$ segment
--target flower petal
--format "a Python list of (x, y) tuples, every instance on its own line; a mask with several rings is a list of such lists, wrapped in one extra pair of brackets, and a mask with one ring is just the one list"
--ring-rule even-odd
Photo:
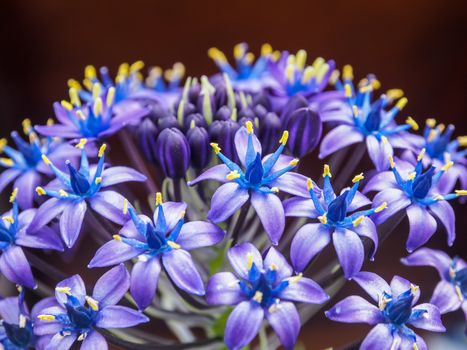
[(413, 253), (406, 257), (401, 259), (402, 263), (409, 266), (431, 266), (437, 269), (439, 274), (442, 279), (446, 278), (448, 272), (452, 262), (452, 259), (445, 252), (424, 247), (417, 250)]
[(333, 243), (338, 257), (346, 278), (349, 279), (359, 272), (362, 266), (364, 259), (364, 248), (359, 236), (355, 232), (345, 229), (337, 229), (333, 234)]
[(211, 180), (221, 182), (223, 183), (228, 181), (226, 177), (230, 172), (231, 170), (224, 164), (219, 164), (221, 165), (216, 165), (210, 168), (203, 172), (203, 173), (193, 180), (188, 182), (188, 186), (193, 186), (197, 184), (202, 181)]
[(407, 209), (407, 217), (408, 217), (410, 226), (409, 235), (406, 245), (407, 250), (411, 252), (418, 248), (427, 242), (436, 231), (437, 227), (437, 223), (433, 216), (429, 214), (428, 210), (416, 204), (412, 204)]
[(291, 244), (290, 252), (292, 264), (293, 264), (295, 271), (303, 271), (308, 265), (312, 259), (328, 245), (331, 239), (332, 230), (323, 225), (316, 223), (311, 224), (307, 224), (301, 227), (297, 232)]
[(293, 172), (287, 172), (275, 180), (270, 185), (278, 188), (282, 192), (289, 193), (289, 194), (306, 198), (309, 198), (309, 193), (307, 189), (307, 178), (303, 175)]
[(250, 301), (245, 301), (237, 305), (227, 319), (227, 324), (226, 324), (224, 340), (227, 346), (231, 350), (238, 350), (250, 343), (258, 332), (264, 317), (264, 311), (257, 303)]
[(446, 229), (448, 240), (448, 246), (452, 246), (456, 236), (455, 219), (455, 214), (453, 209), (451, 205), (446, 201), (439, 201), (429, 207), (430, 211), (436, 216)]
[(415, 320), (409, 320), (408, 323), (418, 328), (435, 332), (443, 332), (447, 330), (443, 325), (441, 319), (441, 314), (439, 309), (435, 305), (428, 303), (424, 303), (418, 305), (414, 307), (412, 312), (416, 312), (418, 310), (422, 310), (427, 311), (421, 317)]
[(126, 223), (130, 218), (128, 214), (127, 215), (123, 214), (123, 209), (125, 198), (117, 192), (108, 190), (110, 191), (102, 191), (94, 195), (89, 201), (90, 205), (92, 209), (105, 218), (115, 223), (122, 225)]
[(49, 125), (45, 126), (37, 125), (33, 128), (42, 135), (47, 136), (65, 138), (79, 138), (81, 135), (77, 129), (72, 125), (66, 125), (57, 124), (53, 125)]
[(212, 197), (211, 202), (211, 208), (208, 214), (208, 219), (216, 223), (224, 221), (235, 213), (239, 208), (243, 206), (249, 198), (248, 190), (241, 188), (237, 183), (231, 182), (223, 185), (218, 188)]
[(215, 274), (209, 279), (206, 290), (206, 300), (208, 304), (213, 305), (233, 305), (237, 304), (247, 299), (241, 290), (239, 283), (240, 281), (230, 272), (221, 272)]
[(301, 217), (316, 218), (320, 215), (315, 208), (312, 200), (299, 197), (292, 197), (292, 198), (285, 200), (283, 203), (285, 215), (291, 217)]
[(108, 349), (108, 345), (104, 337), (98, 332), (94, 330), (88, 332), (86, 337), (83, 341), (81, 345), (80, 350), (106, 350)]
[(246, 242), (237, 245), (229, 249), (227, 256), (231, 265), (235, 271), (240, 277), (244, 279), (248, 279), (249, 266), (248, 265), (249, 255), (252, 259), (252, 263), (254, 263), (259, 270), (263, 269), (263, 261), (262, 257), (260, 253), (255, 246), (250, 243)]
[(458, 295), (453, 284), (447, 281), (441, 280), (436, 286), (434, 290), (431, 298), (430, 303), (436, 305), (439, 309), (442, 314), (444, 314), (459, 309), (463, 301)]
[(63, 246), (62, 242), (60, 238), (54, 230), (46, 226), (44, 226), (33, 234), (26, 234), (25, 230), (22, 230), (17, 233), (16, 244), (23, 246), (32, 248), (47, 249), (51, 249), (61, 251), (63, 251)]
[(373, 247), (370, 256), (370, 260), (373, 260), (375, 254), (378, 247), (378, 236), (377, 229), (373, 221), (368, 217), (364, 217), (363, 219), (358, 226), (352, 228), (352, 231), (356, 232), (359, 236), (362, 236), (368, 238), (372, 241), (373, 245)]
[(369, 156), (375, 166), (375, 167), (378, 172), (383, 171), (388, 169), (390, 165), (389, 162), (389, 156), (393, 156), (393, 149), (388, 141), (378, 141), (375, 136), (371, 135), (366, 137), (366, 143)]
[(267, 312), (266, 317), (274, 331), (277, 335), (281, 343), (285, 349), (293, 349), (297, 339), (300, 329), (300, 317), (296, 308), (294, 304), (290, 302), (281, 302), (276, 305), (272, 312)]
[(297, 281), (289, 282), (289, 284), (280, 294), (280, 298), (292, 301), (308, 303), (317, 304), (321, 304), (329, 300), (329, 296), (326, 293), (317, 283), (312, 280), (308, 278), (302, 277)]
[(6, 297), (8, 298), (1, 299), (0, 302), (0, 316), (4, 322), (6, 322), (12, 324), (17, 324), (19, 320), (19, 314), (20, 316), (19, 307), (19, 298), (17, 297)]
[(50, 343), (48, 344), (47, 349), (50, 350), (67, 350), (71, 348), (77, 337), (77, 335), (76, 334), (72, 334), (65, 336), (60, 335), (62, 334), (56, 333), (52, 338)]
[(360, 350), (376, 350), (374, 349), (383, 350), (388, 350), (392, 349), (392, 345), (394, 340), (391, 329), (390, 330), (390, 325), (386, 324), (378, 324), (370, 331), (363, 341), (360, 347)]
[(112, 266), (129, 260), (145, 252), (144, 251), (133, 247), (121, 241), (111, 240), (100, 247), (95, 254), (88, 266), (89, 268), (100, 267)]
[(251, 196), (251, 203), (260, 219), (261, 222), (272, 244), (276, 245), (281, 237), (283, 233), (285, 225), (285, 217), (283, 205), (278, 196), (272, 193), (263, 193), (256, 191), (254, 191)]
[(366, 323), (372, 325), (379, 323), (384, 322), (384, 317), (378, 307), (370, 303), (362, 297), (353, 295), (346, 298), (336, 304), (329, 310), (325, 312), (326, 317), (334, 321), (349, 323)]
[(216, 225), (208, 222), (198, 221), (193, 221), (187, 223), (182, 226), (180, 233), (176, 241), (183, 249), (188, 250), (204, 247), (212, 246), (222, 241), (226, 233)]
[(139, 324), (148, 322), (150, 320), (141, 313), (137, 311), (124, 306), (116, 305), (111, 305), (113, 306), (108, 306), (101, 310), (98, 315), (96, 321), (96, 326), (100, 328), (125, 328), (132, 327)]
[(30, 288), (35, 288), (36, 284), (33, 277), (30, 265), (23, 251), (19, 246), (12, 245), (3, 252), (0, 257), (0, 270), (5, 277), (12, 282)]
[(114, 305), (120, 301), (128, 290), (130, 285), (130, 279), (129, 274), (124, 265), (121, 264), (104, 273), (97, 281), (93, 290), (92, 297), (99, 302), (99, 307), (102, 308), (110, 305)]
[(319, 158), (322, 159), (335, 152), (350, 145), (363, 141), (364, 139), (363, 135), (353, 126), (345, 125), (340, 125), (331, 130), (322, 140), (320, 148)]
[(62, 214), (60, 218), (60, 232), (63, 240), (66, 246), (70, 248), (74, 245), (80, 233), (84, 218), (87, 208), (87, 203), (83, 200), (79, 200), (77, 201), (69, 202), (64, 209)]
[(39, 174), (36, 171), (30, 170), (17, 178), (14, 184), (14, 188), (18, 188), (19, 192), (17, 199), (18, 204), (21, 209), (28, 209), (33, 207), (34, 205), (33, 201), (36, 194), (35, 189), (40, 184), (41, 178)]
[(387, 282), (382, 278), (373, 272), (369, 272), (361, 271), (354, 276), (353, 280), (359, 284), (361, 288), (365, 290), (371, 297), (374, 301), (379, 302), (384, 293), (391, 295), (391, 289)]
[[(78, 299), (81, 304), (84, 304), (85, 301), (86, 291), (84, 282), (80, 276), (76, 274), (58, 283), (57, 286), (59, 288), (63, 287), (64, 288), (70, 288), (70, 292)], [(58, 301), (63, 307), (67, 301), (67, 296), (65, 293), (55, 290), (55, 296)]]
[(394, 175), (392, 171), (384, 171), (374, 175), (374, 176), (370, 178), (363, 191), (363, 193), (367, 193), (373, 191), (381, 191), (387, 189), (397, 189), (399, 188), (395, 179)]
[(55, 198), (50, 198), (39, 207), (33, 220), (29, 226), (28, 225), (27, 233), (32, 234), (38, 230), (46, 225), (55, 218), (62, 213), (68, 203), (68, 200), (62, 200)]
[(273, 266), (276, 270), (276, 281), (280, 281), (286, 278), (291, 276), (293, 272), (292, 268), (287, 261), (283, 255), (277, 250), (273, 247), (270, 247), (268, 250), (266, 255), (264, 259), (264, 266), (267, 268)]
[[(248, 147), (248, 143), (249, 135), (245, 127), (241, 127), (235, 134), (234, 141), (238, 157), (240, 161), (245, 168), (247, 167), (246, 160), (247, 151)], [(252, 136), (254, 155), (257, 153), (262, 154), (262, 148), (260, 142), (254, 133), (250, 136)]]
[(359, 191), (357, 191), (352, 201), (348, 207), (346, 212), (352, 212), (364, 206), (371, 205), (372, 201), (367, 197)]
[[(393, 297), (396, 297), (405, 292), (411, 289), (412, 284), (407, 280), (406, 279), (396, 275), (397, 276), (394, 276), (390, 283), (390, 285), (392, 293), (391, 293)], [(412, 304), (413, 306), (417, 302), (420, 296), (420, 290), (416, 289), (414, 293), (414, 298)]]
[(162, 255), (162, 262), (167, 273), (173, 282), (181, 289), (189, 293), (197, 295), (205, 295), (204, 284), (190, 254), (186, 251), (182, 249), (176, 249)]
[[(165, 221), (167, 226), (167, 230), (170, 231), (176, 226), (183, 214), (187, 209), (186, 203), (182, 202), (166, 202), (161, 204), (164, 214)], [(154, 212), (153, 219), (154, 223), (157, 223), (158, 219), (159, 210), (157, 208)]]
[(22, 173), (21, 171), (16, 169), (11, 168), (3, 171), (0, 175), (0, 192), (4, 192), (3, 191), (7, 185), (13, 181)]
[(154, 257), (145, 261), (138, 261), (133, 267), (131, 274), (131, 284), (130, 288), (131, 294), (137, 304), (139, 309), (143, 310), (150, 305), (154, 298), (156, 292), (161, 266), (159, 258)]
[(387, 208), (373, 215), (372, 218), (375, 224), (379, 225), (384, 222), (398, 212), (404, 209), (410, 205), (411, 201), (404, 193), (404, 192), (398, 189), (385, 189), (377, 194), (373, 199), (373, 208), (380, 206), (383, 202), (387, 202)]
[(131, 168), (122, 166), (116, 166), (105, 169), (102, 173), (102, 187), (106, 187), (125, 182), (134, 181), (141, 182), (147, 180), (146, 176), (135, 170)]

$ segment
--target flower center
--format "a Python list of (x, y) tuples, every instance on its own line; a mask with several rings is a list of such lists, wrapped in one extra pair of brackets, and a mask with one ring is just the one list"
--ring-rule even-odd
[(164, 232), (160, 232), (162, 231), (156, 229), (152, 224), (148, 223), (147, 226), (146, 232), (147, 238), (147, 242), (149, 247), (154, 250), (159, 250), (162, 248), (167, 246), (167, 240), (166, 240)]
[(41, 151), (38, 146), (34, 143), (28, 143), (21, 138), (16, 132), (12, 132), (12, 137), (18, 149), (23, 156), (28, 166), (34, 168), (41, 160)]
[(67, 313), (69, 320), (73, 327), (73, 330), (77, 330), (84, 331), (88, 330), (94, 323), (95, 316), (97, 315), (97, 311), (89, 305), (88, 306), (84, 306), (80, 304), (76, 297), (68, 294), (68, 300), (65, 305)]
[(345, 192), (337, 197), (329, 204), (327, 214), (327, 219), (332, 222), (336, 223), (340, 222), (345, 219), (347, 210), (347, 198), (349, 191), (345, 191)]
[(464, 267), (464, 268), (460, 270), (455, 272), (455, 275), (453, 279), (453, 283), (460, 288), (460, 291), (463, 297), (463, 298), (467, 298), (467, 267)]
[(75, 194), (82, 196), (88, 193), (88, 192), (91, 187), (91, 186), (87, 178), (82, 173), (77, 170), (68, 162), (67, 164), (70, 176), (70, 178), (71, 186)]
[(371, 108), (370, 112), (369, 112), (365, 121), (364, 126), (367, 131), (371, 133), (371, 132), (376, 131), (380, 129), (382, 112), (382, 105), (383, 101), (384, 100), (380, 99), (375, 102)]
[(257, 152), (255, 159), (248, 166), (246, 172), (245, 177), (248, 182), (253, 185), (256, 185), (261, 184), (260, 183), (263, 178), (264, 173), (263, 166), (261, 160), (261, 155)]
[(388, 301), (383, 311), (384, 314), (389, 321), (393, 324), (398, 325), (402, 325), (406, 323), (409, 319), (412, 313), (412, 303), (414, 296), (411, 289), (399, 295), (396, 299), (392, 299)]
[(23, 325), (10, 324), (4, 321), (3, 320), (3, 325), (7, 337), (10, 341), (12, 343), (16, 346), (22, 349), (30, 346), (31, 341), (33, 337), (32, 332), (32, 325), (30, 320), (26, 320), (25, 324)]
[(425, 173), (421, 174), (414, 179), (412, 186), (413, 196), (418, 199), (422, 199), (425, 198), (431, 188), (432, 184), (432, 179), (435, 168), (432, 165)]

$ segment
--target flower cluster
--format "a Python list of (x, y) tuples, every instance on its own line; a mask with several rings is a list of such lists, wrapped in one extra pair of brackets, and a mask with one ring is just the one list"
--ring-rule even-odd
[[(422, 135), (418, 135), (419, 124), (409, 116), (402, 125), (395, 121), (408, 101), (399, 88), (373, 97), (382, 84), (371, 74), (356, 83), (351, 65), (344, 66), (341, 74), (334, 61), (318, 57), (309, 64), (304, 49), (294, 54), (263, 45), (257, 60), (244, 42), (233, 47), (234, 64), (216, 47), (207, 52), (221, 71), (213, 76), (187, 77), (181, 62), (164, 71), (152, 66), (145, 75), (143, 61), (121, 64), (115, 78), (106, 67), (86, 66), (83, 81), (69, 79), (69, 99), (53, 104), (56, 118), (39, 127), (26, 120), (22, 123), (26, 141), (16, 132), (10, 133), (16, 149), (0, 139), (0, 165), (6, 169), (0, 174), (0, 191), (9, 194), (10, 209), (0, 219), (0, 273), (19, 288), (19, 296), (0, 299), (0, 343), (4, 349), (68, 350), (77, 343), (81, 349), (108, 349), (110, 344), (128, 349), (173, 347), (176, 338), (182, 348), (221, 348), (220, 338), (229, 349), (240, 349), (251, 344), (259, 333), (260, 348), (294, 348), (302, 325), (332, 299), (345, 280), (355, 280), (369, 295), (377, 306), (358, 296), (348, 296), (324, 313), (329, 319), (341, 322), (362, 322), (375, 326), (361, 342), (360, 349), (426, 349), (426, 343), (411, 327), (438, 332), (446, 331), (439, 315), (462, 308), (466, 312), (467, 281), (466, 262), (460, 257), (451, 258), (444, 252), (423, 247), (440, 227), (446, 231), (449, 247), (455, 243), (455, 211), (448, 201), (467, 195), (467, 190), (455, 188), (467, 185), (466, 136), (453, 139), (454, 125), (444, 126), (429, 118)], [(406, 246), (410, 254), (401, 261), (408, 266), (435, 266), (441, 278), (429, 303), (416, 305), (420, 295), (419, 287), (396, 275), (389, 284), (376, 274), (361, 271), (365, 260), (375, 261), (377, 251), (406, 215), (410, 226)], [(89, 294), (92, 271), (108, 267)], [(75, 268), (88, 265), (71, 278), (64, 268), (72, 260)], [(364, 169), (364, 154), (370, 157), (374, 169)], [(26, 304), (43, 297), (29, 312)], [(326, 264), (313, 264), (321, 256), (328, 260)], [(332, 241), (337, 257), (326, 249)], [(318, 160), (330, 156), (323, 169)], [(131, 328), (149, 322), (146, 330)], [(105, 152), (112, 147), (112, 162)], [(154, 336), (162, 323), (166, 328)], [(320, 153), (310, 162), (317, 147)], [(122, 147), (127, 157), (117, 153)]]

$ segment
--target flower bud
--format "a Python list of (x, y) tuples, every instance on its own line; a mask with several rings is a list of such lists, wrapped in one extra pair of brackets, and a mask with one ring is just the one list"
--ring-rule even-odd
[(277, 142), (280, 138), (281, 134), (283, 130), (281, 122), (279, 117), (274, 113), (268, 113), (260, 120), (259, 135), (259, 139), (262, 145), (263, 154), (268, 154), (274, 152), (277, 148)]
[(307, 107), (308, 107), (308, 101), (301, 95), (300, 94), (292, 96), (284, 107), (280, 116), (280, 118), (284, 125), (288, 124), (287, 123), (287, 120), (293, 112), (300, 108)]
[(194, 168), (198, 170), (204, 169), (208, 164), (210, 160), (211, 156), (211, 150), (210, 145), (209, 135), (206, 129), (198, 126), (194, 126), (189, 129), (186, 134), (186, 137), (191, 149), (191, 163)]
[(288, 150), (292, 153), (292, 155), (299, 158), (311, 152), (319, 143), (322, 131), (322, 124), (320, 116), (316, 112), (309, 108), (299, 108), (287, 118), (286, 129), (289, 132), (289, 136), (287, 146)]
[(153, 163), (156, 159), (156, 143), (159, 131), (155, 123), (149, 118), (144, 118), (142, 122), (137, 125), (135, 133), (135, 138), (139, 144), (140, 148), (147, 159)]
[(190, 147), (186, 138), (181, 131), (175, 128), (168, 128), (161, 131), (158, 137), (156, 145), (156, 151), (157, 159), (163, 170), (166, 175), (171, 178), (181, 178), (185, 177), (186, 172), (190, 164)]
[(168, 116), (158, 119), (157, 124), (157, 126), (159, 130), (163, 130), (169, 128), (177, 128), (181, 127), (179, 125), (176, 117), (172, 115), (168, 115)]
[(224, 105), (225, 106), (221, 106), (219, 110), (215, 113), (214, 119), (217, 120), (227, 120), (231, 118), (231, 116), (232, 112), (228, 106)]
[(268, 95), (266, 93), (262, 92), (258, 94), (253, 98), (253, 106), (261, 106), (265, 108), (267, 110), (271, 110), (272, 106), (271, 102)]
[(215, 121), (210, 125), (209, 130), (209, 134), (212, 142), (218, 143), (218, 144), (221, 149), (223, 154), (234, 161), (238, 159), (236, 153), (234, 141), (235, 134), (240, 127), (240, 124), (230, 119), (223, 121)]
[(207, 128), (207, 124), (206, 121), (203, 115), (199, 113), (193, 113), (185, 117), (184, 122), (184, 130), (188, 131), (189, 130), (193, 120), (196, 126)]

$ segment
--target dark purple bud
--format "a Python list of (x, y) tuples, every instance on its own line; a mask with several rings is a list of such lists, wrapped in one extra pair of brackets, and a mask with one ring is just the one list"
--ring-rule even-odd
[(268, 111), (264, 106), (260, 105), (256, 105), (254, 108), (254, 113), (258, 119), (259, 117), (260, 121), (262, 119), (268, 114)]
[[(198, 112), (197, 111), (196, 106), (193, 104), (189, 102), (187, 103), (185, 103), (183, 109), (183, 115), (184, 117), (190, 114)], [(178, 101), (174, 106), (174, 110), (176, 114), (178, 113), (179, 105), (181, 101)]]
[(230, 119), (223, 121), (215, 121), (210, 125), (209, 130), (209, 134), (212, 142), (218, 143), (218, 144), (222, 150), (222, 153), (232, 160), (237, 160), (234, 141), (235, 134), (240, 127), (240, 124)]
[(253, 105), (256, 106), (261, 106), (265, 108), (267, 110), (271, 110), (272, 107), (268, 94), (264, 93), (266, 92), (262, 92), (258, 94), (253, 98)]
[(221, 108), (223, 106), (227, 106), (228, 104), (228, 98), (227, 89), (226, 89), (224, 84), (218, 84), (215, 86), (216, 90), (214, 94), (214, 100), (217, 107), (217, 108)]
[(186, 172), (190, 164), (190, 147), (186, 138), (181, 131), (175, 128), (168, 128), (161, 131), (157, 139), (156, 148), (157, 159), (165, 174), (171, 178), (181, 178), (185, 177)]
[(188, 91), (188, 99), (192, 104), (196, 104), (197, 101), (201, 90), (201, 85), (199, 84), (195, 84), (191, 86)]
[(209, 162), (211, 157), (211, 150), (209, 138), (209, 134), (205, 128), (194, 126), (189, 129), (186, 134), (186, 137), (191, 149), (191, 162), (192, 166), (196, 169), (201, 170), (205, 168)]
[(279, 117), (274, 113), (268, 113), (260, 120), (259, 135), (259, 139), (262, 145), (263, 150), (263, 154), (268, 154), (273, 152), (277, 149), (279, 140), (283, 130), (282, 124)]
[(176, 117), (172, 115), (169, 115), (163, 118), (159, 119), (158, 118), (157, 125), (159, 130), (163, 130), (169, 128), (177, 128), (181, 127), (179, 125)]
[[(254, 111), (249, 107), (241, 109), (238, 113), (238, 118), (242, 120), (244, 119), (245, 121), (249, 120), (252, 121), (255, 119), (256, 115)], [(242, 125), (244, 124), (243, 122)]]
[(138, 124), (135, 134), (135, 137), (143, 153), (148, 160), (154, 162), (156, 159), (156, 143), (158, 135), (158, 129), (154, 122), (149, 118), (145, 118), (142, 122)]
[(317, 146), (320, 140), (322, 132), (322, 124), (320, 116), (316, 112), (309, 108), (299, 108), (287, 118), (286, 130), (289, 132), (289, 136), (287, 146), (288, 150), (296, 157), (300, 158), (309, 153)]
[(196, 126), (207, 128), (207, 124), (205, 119), (203, 115), (199, 113), (194, 113), (185, 117), (184, 122), (184, 130), (189, 130), (192, 124), (193, 121)]
[(298, 94), (290, 98), (289, 100), (284, 107), (280, 116), (280, 118), (284, 125), (288, 124), (287, 123), (287, 120), (290, 115), (298, 109), (301, 108), (308, 107), (308, 101), (302, 95)]
[(214, 118), (216, 120), (227, 120), (231, 118), (231, 116), (232, 112), (231, 112), (230, 108), (224, 105), (215, 113)]

